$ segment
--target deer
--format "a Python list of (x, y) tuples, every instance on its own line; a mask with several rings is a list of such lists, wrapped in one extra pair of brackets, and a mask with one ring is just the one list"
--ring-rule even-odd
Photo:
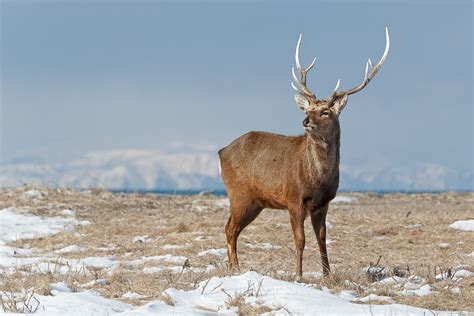
[(369, 58), (366, 64), (364, 79), (359, 85), (344, 91), (339, 91), (340, 80), (338, 80), (331, 96), (325, 99), (320, 99), (307, 87), (307, 73), (315, 66), (316, 58), (305, 68), (300, 65), (299, 53), (302, 36), (300, 33), (296, 47), (295, 62), (301, 78), (297, 78), (294, 66), (291, 71), (293, 79), (291, 86), (297, 93), (293, 96), (296, 103), (306, 116), (302, 123), (305, 135), (295, 136), (288, 136), (260, 131), (251, 131), (237, 138), (227, 146), (218, 151), (220, 171), (230, 203), (230, 214), (225, 228), (228, 262), (229, 268), (234, 271), (239, 268), (237, 252), (237, 240), (241, 232), (266, 208), (288, 210), (296, 249), (296, 275), (300, 281), (302, 277), (303, 252), (305, 245), (304, 221), (309, 215), (319, 247), (324, 278), (331, 274), (326, 244), (326, 219), (329, 203), (336, 195), (339, 184), (340, 134), (339, 116), (346, 105), (349, 96), (363, 90), (375, 76), (387, 58), (390, 46), (389, 29), (385, 28), (386, 43), (384, 52), (379, 62), (374, 66)]

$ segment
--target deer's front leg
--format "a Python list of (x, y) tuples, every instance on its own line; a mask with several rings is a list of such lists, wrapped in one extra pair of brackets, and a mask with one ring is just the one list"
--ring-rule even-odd
[(311, 216), (312, 225), (317, 239), (320, 251), (321, 259), (323, 268), (323, 272), (324, 276), (329, 275), (330, 271), (329, 261), (328, 258), (326, 244), (326, 216), (328, 208), (328, 205), (326, 205), (319, 209), (315, 209), (310, 212)]
[(290, 211), (290, 219), (293, 232), (296, 249), (297, 268), (296, 271), (298, 280), (301, 280), (302, 274), (302, 268), (303, 252), (305, 245), (304, 222), (306, 215), (305, 211)]

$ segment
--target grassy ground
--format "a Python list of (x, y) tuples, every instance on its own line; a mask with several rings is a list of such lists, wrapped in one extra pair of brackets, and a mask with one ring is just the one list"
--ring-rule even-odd
[[(31, 266), (18, 267), (15, 274), (3, 274), (0, 278), (0, 291), (5, 299), (12, 292), (27, 288), (44, 295), (50, 293), (49, 283), (63, 281), (76, 290), (92, 288), (104, 295), (138, 305), (156, 299), (167, 300), (161, 293), (166, 288), (192, 289), (199, 282), (215, 275), (229, 275), (225, 257), (210, 254), (199, 256), (199, 252), (212, 248), (217, 249), (225, 248), (224, 226), (229, 214), (229, 207), (224, 199), (211, 196), (163, 197), (151, 195), (125, 194), (114, 194), (101, 190), (81, 191), (62, 189), (42, 189), (47, 195), (33, 199), (24, 196), (25, 188), (0, 190), (0, 209), (13, 206), (18, 211), (44, 216), (61, 216), (61, 210), (68, 209), (76, 211), (76, 219), (91, 221), (89, 226), (79, 226), (73, 231), (65, 232), (49, 237), (14, 241), (10, 246), (34, 248), (46, 255), (71, 244), (85, 247), (88, 251), (67, 253), (66, 258), (109, 257), (121, 263), (115, 270), (86, 267), (60, 275), (55, 267), (62, 264), (63, 257), (51, 260), (51, 270), (46, 273), (39, 273)], [(435, 281), (435, 275), (447, 271), (453, 272), (463, 268), (474, 272), (474, 233), (450, 229), (448, 225), (457, 220), (474, 219), (474, 193), (416, 194), (411, 195), (397, 194), (382, 195), (367, 193), (344, 194), (354, 200), (350, 203), (335, 203), (330, 206), (328, 220), (332, 227), (328, 230), (329, 252), (332, 274), (329, 279), (324, 280), (315, 274), (307, 274), (302, 280), (317, 287), (326, 286), (334, 292), (353, 290), (364, 296), (370, 293), (390, 296), (397, 302), (438, 310), (474, 310), (474, 276), (459, 280)], [(242, 271), (253, 270), (279, 279), (294, 280), (295, 258), (293, 239), (287, 211), (265, 210), (260, 216), (244, 230), (239, 239), (239, 259)], [(364, 272), (363, 268), (377, 264), (388, 275), (417, 275), (433, 287), (433, 294), (424, 297), (399, 295), (392, 286), (373, 283), (375, 277)], [(130, 260), (166, 254), (188, 257), (180, 272), (162, 271), (154, 273), (144, 273), (143, 268), (157, 264), (149, 261), (138, 265), (130, 265)], [(316, 240), (308, 218), (305, 229), (307, 241), (303, 265), (304, 272), (322, 272)], [(121, 297), (129, 291), (144, 295), (140, 300)], [(162, 248), (166, 245), (177, 245), (176, 249)], [(450, 290), (457, 287), (461, 290), (457, 295)], [(148, 236), (140, 241), (133, 240), (138, 236)], [(265, 242), (271, 244), (270, 249), (264, 249)], [(177, 266), (170, 263), (159, 263), (163, 265)]]

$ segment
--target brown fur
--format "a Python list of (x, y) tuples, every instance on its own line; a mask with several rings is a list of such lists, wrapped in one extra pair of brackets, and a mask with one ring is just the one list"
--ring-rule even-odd
[(321, 254), (324, 275), (330, 272), (326, 248), (326, 228), (325, 221), (329, 202), (335, 197), (339, 180), (339, 153), (340, 133), (338, 115), (328, 102), (315, 101), (308, 99), (311, 104), (304, 122), (306, 132), (304, 136), (287, 136), (263, 132), (250, 132), (238, 138), (219, 152), (223, 180), (226, 187), (231, 206), (231, 213), (225, 229), (226, 233), (229, 263), (231, 268), (238, 267), (237, 250), (237, 239), (242, 230), (256, 218), (264, 208), (288, 209), (297, 251), (297, 275), (302, 276), (302, 255), (305, 243), (304, 228), (304, 220), (309, 214), (317, 238)]

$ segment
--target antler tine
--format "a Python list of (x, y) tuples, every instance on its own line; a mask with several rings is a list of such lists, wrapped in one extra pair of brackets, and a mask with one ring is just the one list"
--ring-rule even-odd
[(315, 64), (316, 58), (314, 58), (312, 62), (308, 67), (304, 68), (301, 65), (299, 58), (299, 50), (302, 37), (302, 34), (300, 34), (298, 40), (296, 47), (295, 56), (295, 60), (296, 66), (301, 75), (301, 79), (297, 79), (299, 78), (295, 75), (294, 67), (292, 67), (292, 76), (294, 80), (298, 85), (298, 87), (295, 86), (293, 82), (292, 83), (292, 87), (301, 94), (312, 98), (316, 99), (315, 95), (307, 88), (306, 83), (306, 76), (309, 70), (311, 70)]
[(340, 83), (340, 79), (338, 79), (337, 83), (333, 91), (333, 93), (337, 92), (337, 90), (339, 87)]
[[(379, 62), (374, 66), (369, 58), (366, 64), (364, 79), (361, 84), (357, 86), (346, 91), (342, 91), (340, 92), (334, 91), (332, 99), (335, 99), (335, 97), (345, 94), (350, 95), (358, 92), (365, 88), (368, 84), (375, 76), (387, 58), (390, 47), (390, 41), (389, 34), (387, 26), (385, 30), (386, 36), (386, 44), (384, 52)], [(370, 74), (369, 71), (369, 65), (370, 67)]]

